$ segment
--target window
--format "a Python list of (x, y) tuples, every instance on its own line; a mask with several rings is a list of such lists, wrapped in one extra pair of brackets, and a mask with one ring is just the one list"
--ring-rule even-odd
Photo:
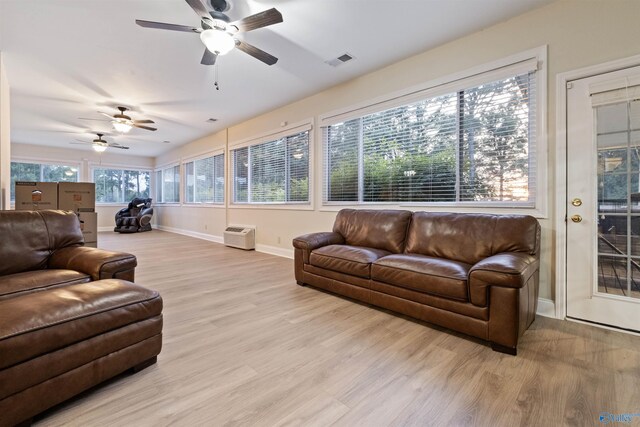
[(11, 201), (15, 201), (15, 181), (22, 181), (51, 182), (78, 182), (78, 166), (74, 166), (57, 164), (48, 164), (19, 162), (11, 162)]
[(127, 203), (135, 197), (148, 198), (150, 185), (150, 171), (145, 171), (119, 169), (93, 168), (93, 181), (96, 185), (96, 203)]
[(186, 203), (207, 203), (220, 204), (224, 203), (224, 154), (219, 154), (185, 163), (185, 199)]
[(452, 91), (379, 111), (371, 111), (367, 114), (328, 124), (324, 129), (325, 166), (324, 191), (324, 203), (340, 202), (371, 203), (500, 203), (515, 206), (534, 207), (536, 191), (536, 61), (527, 61), (527, 70), (519, 65), (517, 73), (485, 76), (480, 85), (477, 77), (451, 85)]
[(309, 203), (309, 129), (302, 132), (287, 136), (282, 138), (232, 150), (233, 180), (233, 203)]
[(156, 201), (159, 203), (180, 203), (180, 165), (176, 165), (156, 171), (156, 179), (155, 183), (156, 191)]

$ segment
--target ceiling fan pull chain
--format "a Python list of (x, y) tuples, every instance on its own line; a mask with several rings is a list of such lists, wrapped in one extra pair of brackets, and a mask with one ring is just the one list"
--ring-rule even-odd
[(214, 86), (218, 91), (220, 90), (218, 82), (218, 65), (217, 62), (214, 66)]

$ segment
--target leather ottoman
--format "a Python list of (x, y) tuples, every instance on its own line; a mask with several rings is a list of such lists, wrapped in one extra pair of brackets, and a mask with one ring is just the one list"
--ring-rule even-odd
[(71, 397), (129, 369), (141, 369), (155, 362), (162, 345), (162, 299), (158, 293), (124, 280), (108, 279), (51, 288), (0, 300), (0, 425), (13, 425), (27, 421), (35, 415)]

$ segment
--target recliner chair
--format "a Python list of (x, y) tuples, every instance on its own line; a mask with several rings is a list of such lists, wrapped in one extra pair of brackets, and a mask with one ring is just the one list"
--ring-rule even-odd
[(152, 231), (151, 220), (153, 213), (153, 209), (151, 206), (152, 198), (134, 198), (128, 205), (128, 207), (122, 209), (116, 213), (115, 218), (116, 226), (114, 229), (115, 232), (126, 233), (130, 233), (148, 231)]

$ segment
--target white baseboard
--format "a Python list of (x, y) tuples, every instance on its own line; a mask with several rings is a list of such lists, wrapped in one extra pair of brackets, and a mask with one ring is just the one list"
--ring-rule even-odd
[(556, 318), (555, 304), (554, 301), (544, 298), (539, 298), (538, 301), (537, 313), (535, 314), (545, 317)]
[(293, 259), (294, 255), (294, 251), (292, 247), (291, 249), (277, 247), (273, 246), (260, 244), (256, 244), (256, 251), (265, 253), (282, 257)]
[(223, 243), (223, 236), (217, 236), (199, 232), (188, 230), (171, 227), (161, 225), (157, 225), (155, 228), (162, 231), (172, 232), (173, 233), (187, 236), (209, 241), (217, 243)]

